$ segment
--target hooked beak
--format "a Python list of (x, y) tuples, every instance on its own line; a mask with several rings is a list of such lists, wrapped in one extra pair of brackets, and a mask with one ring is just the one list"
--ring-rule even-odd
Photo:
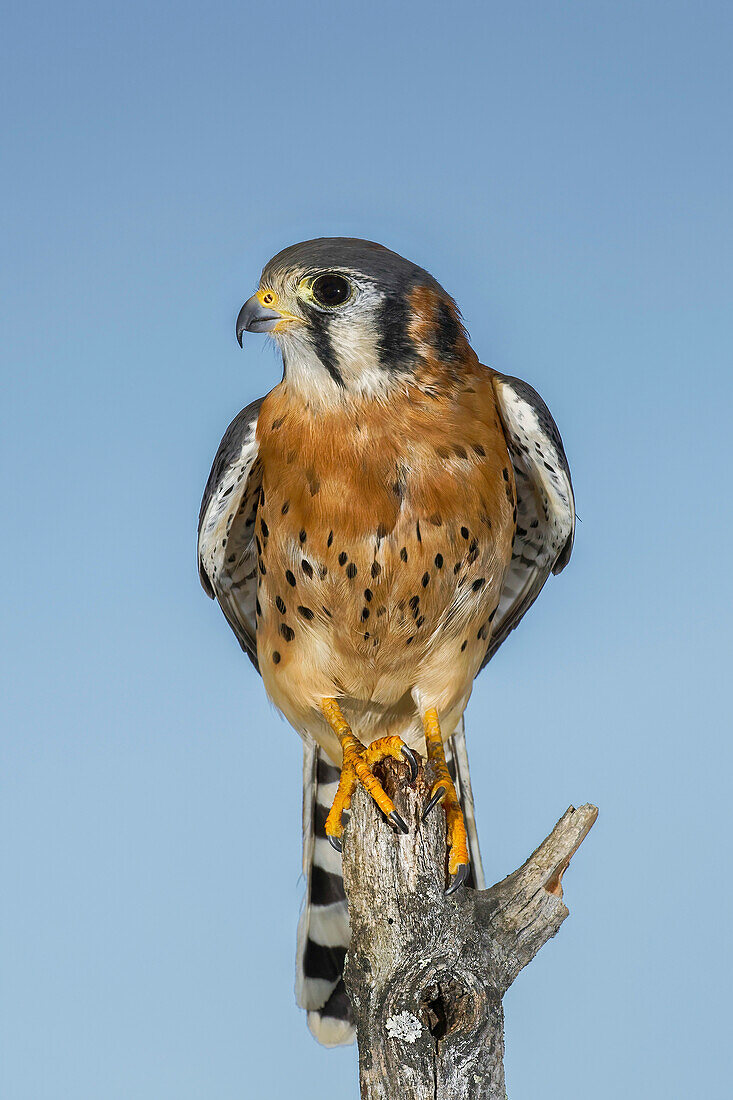
[(277, 295), (272, 291), (259, 291), (246, 301), (239, 313), (236, 323), (236, 337), (241, 348), (244, 331), (261, 333), (273, 331), (280, 321), (296, 320), (296, 318), (286, 312), (272, 308), (277, 302)]

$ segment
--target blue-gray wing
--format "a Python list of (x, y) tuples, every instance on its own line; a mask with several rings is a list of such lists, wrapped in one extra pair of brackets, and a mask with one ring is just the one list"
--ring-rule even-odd
[(570, 470), (559, 431), (544, 401), (532, 387), (518, 378), (495, 374), (493, 380), (500, 415), (514, 471), (517, 496), (517, 524), (511, 564), (506, 576), (493, 626), (490, 645), (482, 667), (486, 664), (536, 599), (550, 574), (561, 572), (571, 556), (575, 525), (575, 508)]
[(262, 398), (241, 411), (229, 426), (219, 446), (204, 492), (199, 515), (198, 538), (199, 573), (204, 589), (210, 597), (216, 599), (242, 647), (257, 669), (256, 628), (257, 572), (257, 555), (255, 541), (255, 523), (261, 488), (261, 468), (258, 458), (258, 446), (255, 434)]

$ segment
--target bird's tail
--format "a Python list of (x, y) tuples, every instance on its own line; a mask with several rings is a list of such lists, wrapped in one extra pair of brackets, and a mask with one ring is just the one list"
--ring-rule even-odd
[[(343, 982), (344, 959), (350, 940), (348, 913), (341, 871), (341, 856), (332, 848), (325, 834), (325, 821), (338, 786), (339, 772), (315, 743), (305, 741), (304, 746), (303, 798), (303, 868), (306, 881), (306, 895), (298, 930), (296, 974), (296, 996), (298, 1004), (308, 1012), (308, 1026), (317, 1040), (328, 1047), (354, 1042), (355, 1032), (351, 1007)], [(467, 828), (471, 866), (470, 885), (482, 890), (485, 886), (476, 827), (463, 721), (445, 745), (447, 764), (461, 803)]]
[(352, 1043), (355, 1037), (351, 1007), (344, 987), (343, 976), (344, 960), (350, 938), (348, 912), (341, 870), (341, 855), (330, 845), (325, 832), (325, 821), (338, 787), (339, 771), (313, 741), (304, 741), (303, 800), (303, 870), (306, 880), (306, 894), (298, 930), (296, 973), (296, 997), (298, 1004), (308, 1012), (308, 1025), (316, 1039), (328, 1047)]

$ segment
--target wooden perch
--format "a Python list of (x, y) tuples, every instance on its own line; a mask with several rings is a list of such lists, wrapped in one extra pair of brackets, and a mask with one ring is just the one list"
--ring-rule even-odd
[(554, 936), (569, 912), (562, 900), (561, 879), (573, 855), (597, 818), (597, 808), (591, 805), (568, 809), (548, 837), (518, 870), (485, 892), (465, 888), (445, 898), (445, 815), (438, 809), (423, 823), (420, 818), (430, 790), (422, 767), (412, 787), (406, 782), (404, 766), (387, 760), (380, 768), (384, 785), (410, 828), (406, 836), (391, 830), (364, 790), (356, 791), (344, 840), (343, 868), (352, 932), (344, 977), (356, 1018), (362, 1100), (505, 1100), (502, 996), (547, 940)]

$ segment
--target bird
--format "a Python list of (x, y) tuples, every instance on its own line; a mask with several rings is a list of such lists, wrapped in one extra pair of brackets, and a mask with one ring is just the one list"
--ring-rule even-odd
[(235, 416), (220, 444), (204, 492), (199, 518), (198, 555), (202, 587), (218, 604), (272, 701), (303, 740), (303, 863), (307, 894), (298, 929), (296, 995), (315, 1037), (327, 1047), (352, 1042), (355, 1026), (342, 975), (350, 935), (340, 856), (345, 817), (356, 786), (362, 783), (385, 816), (384, 827), (405, 833), (407, 827), (373, 771), (386, 756), (403, 762), (414, 780), (418, 754), (426, 754), (434, 778), (425, 814), (441, 802), (446, 816), (446, 892), (484, 883), (476, 830), (463, 717), (476, 677), (528, 611), (550, 575), (561, 573), (571, 556), (576, 522), (571, 475), (560, 433), (544, 401), (528, 383), (479, 363), (455, 301), (428, 271), (375, 242), (349, 238), (318, 238), (286, 247), (265, 265), (258, 288), (237, 314), (236, 335), (267, 333), (279, 347), (283, 362), (282, 381)]

